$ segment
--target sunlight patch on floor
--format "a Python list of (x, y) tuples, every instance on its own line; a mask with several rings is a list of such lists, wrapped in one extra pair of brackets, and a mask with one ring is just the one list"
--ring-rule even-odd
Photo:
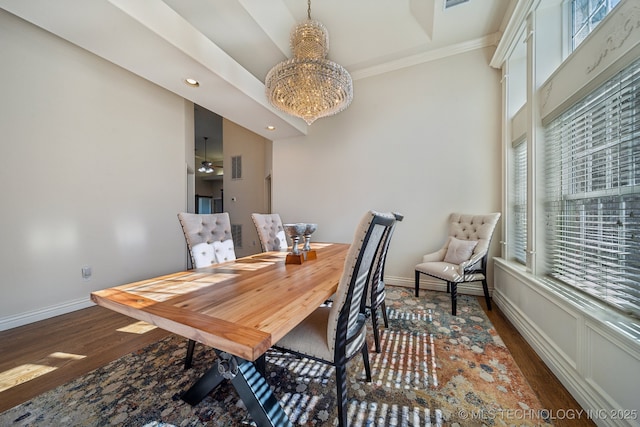
[(157, 328), (158, 327), (147, 322), (141, 321), (133, 323), (116, 330), (122, 332), (136, 334), (143, 334)]
[(54, 352), (42, 359), (33, 363), (24, 364), (0, 373), (0, 392), (4, 391), (11, 388), (51, 372), (66, 364), (70, 361), (83, 359), (87, 356), (61, 352)]

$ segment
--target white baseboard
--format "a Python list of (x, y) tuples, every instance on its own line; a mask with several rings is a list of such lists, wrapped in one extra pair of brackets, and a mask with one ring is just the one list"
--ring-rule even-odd
[(87, 297), (62, 303), (57, 305), (19, 314), (0, 318), (0, 331), (3, 331), (60, 315), (64, 314), (92, 306), (94, 303)]

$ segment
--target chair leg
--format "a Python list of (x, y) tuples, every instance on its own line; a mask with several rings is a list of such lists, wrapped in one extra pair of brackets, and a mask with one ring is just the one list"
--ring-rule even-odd
[(184, 369), (188, 369), (191, 368), (192, 364), (193, 355), (195, 346), (195, 341), (190, 339), (188, 341), (187, 353), (186, 353)]
[(372, 306), (371, 310), (370, 310), (372, 322), (372, 327), (374, 336), (375, 348), (377, 353), (381, 352), (380, 348), (379, 337), (379, 333), (377, 319), (377, 308), (376, 308)]
[(372, 380), (368, 353), (368, 349), (366, 343), (363, 346), (362, 351), (363, 361), (365, 369), (366, 377), (367, 382), (371, 382)]
[(489, 294), (488, 285), (486, 279), (486, 277), (482, 282), (485, 299), (488, 309), (488, 310), (492, 310), (491, 301)]
[(338, 415), (339, 427), (347, 427), (347, 396), (346, 389), (347, 385), (346, 370), (346, 366), (336, 366), (337, 403), (338, 407)]
[(453, 282), (448, 282), (447, 287), (450, 288), (451, 293), (452, 311), (452, 315), (456, 317), (457, 307), (457, 283)]
[(415, 296), (418, 297), (419, 295), (419, 288), (420, 272), (416, 270), (415, 273)]
[(386, 303), (383, 301), (381, 304), (381, 306), (383, 317), (385, 328), (389, 328), (387, 312), (386, 307)]

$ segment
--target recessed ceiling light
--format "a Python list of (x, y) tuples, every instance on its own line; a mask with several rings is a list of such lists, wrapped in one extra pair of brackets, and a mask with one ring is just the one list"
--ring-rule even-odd
[(266, 126), (266, 129), (270, 131), (272, 131), (276, 129), (276, 127), (272, 125), (268, 125), (270, 126)]
[(199, 87), (199, 82), (196, 80), (191, 78), (187, 78), (184, 80), (187, 85), (194, 87)]

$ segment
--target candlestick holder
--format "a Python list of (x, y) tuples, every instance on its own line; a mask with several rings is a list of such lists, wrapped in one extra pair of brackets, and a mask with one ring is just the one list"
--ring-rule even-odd
[(317, 224), (311, 223), (307, 223), (303, 234), (304, 240), (304, 244), (302, 250), (305, 260), (310, 260), (317, 259), (317, 253), (315, 249), (311, 249), (310, 244), (311, 235), (317, 230)]
[(302, 264), (304, 260), (304, 255), (300, 251), (298, 246), (301, 238), (303, 236), (306, 229), (306, 223), (296, 223), (294, 224), (284, 224), (283, 227), (286, 233), (290, 238), (292, 242), (292, 250), (287, 254), (285, 264)]

